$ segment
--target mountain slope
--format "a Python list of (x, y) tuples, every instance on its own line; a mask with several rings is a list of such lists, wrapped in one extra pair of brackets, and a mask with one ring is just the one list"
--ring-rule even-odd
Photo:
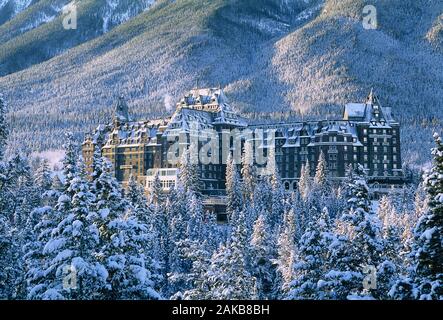
[[(355, 0), (299, 1), (273, 0), (247, 1), (223, 0), (192, 0), (170, 1), (162, 0), (145, 12), (103, 35), (74, 48), (48, 61), (19, 72), (0, 78), (0, 90), (6, 94), (12, 110), (10, 116), (14, 123), (13, 138), (33, 149), (56, 147), (60, 144), (58, 137), (68, 128), (80, 133), (99, 122), (108, 121), (116, 94), (125, 94), (135, 116), (161, 115), (165, 113), (165, 100), (176, 99), (194, 85), (207, 86), (222, 85), (237, 108), (244, 112), (281, 112), (273, 116), (287, 117), (290, 110), (313, 117), (339, 117), (343, 103), (363, 100), (371, 86), (378, 92), (384, 105), (392, 106), (396, 115), (404, 123), (403, 138), (408, 150), (416, 138), (411, 133), (419, 131), (425, 136), (433, 129), (441, 130), (443, 86), (443, 57), (441, 51), (439, 24), (443, 3), (424, 0), (418, 2), (410, 0), (373, 1), (378, 10), (379, 26), (377, 30), (364, 30), (361, 24), (364, 1)], [(263, 119), (264, 114), (250, 114)], [(427, 148), (427, 140), (422, 145)]]
[(38, 0), (0, 0), (0, 25), (4, 23), (12, 18), (24, 10), (32, 4), (38, 2)]
[(64, 28), (63, 22), (66, 17), (61, 11), (64, 6), (72, 2), (69, 0), (43, 0), (29, 7), (11, 20), (0, 26), (0, 76), (19, 71), (49, 59), (71, 48), (95, 38), (107, 32), (111, 29), (137, 15), (151, 6), (154, 0), (84, 0), (76, 3), (77, 29), (73, 30)]

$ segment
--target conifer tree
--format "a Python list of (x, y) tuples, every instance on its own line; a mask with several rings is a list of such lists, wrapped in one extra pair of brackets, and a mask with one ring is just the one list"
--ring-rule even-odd
[(256, 168), (254, 164), (253, 145), (253, 141), (246, 141), (244, 145), (244, 149), (242, 157), (242, 166), (241, 173), (243, 184), (242, 182), (243, 190), (243, 196), (246, 201), (252, 202), (254, 195), (255, 187), (257, 183), (257, 177)]
[(228, 217), (229, 221), (236, 223), (236, 218), (234, 214), (240, 212), (243, 208), (243, 201), (241, 185), (240, 177), (238, 171), (237, 166), (234, 161), (231, 154), (227, 158), (226, 179), (226, 189), (227, 199), (226, 210)]
[(48, 160), (44, 158), (41, 162), (34, 175), (34, 182), (35, 186), (39, 189), (41, 193), (43, 193), (50, 190), (51, 188), (52, 182), (51, 171)]
[(424, 179), (425, 189), (428, 195), (428, 211), (421, 216), (414, 231), (414, 239), (412, 255), (414, 257), (413, 264), (413, 272), (412, 276), (416, 291), (414, 295), (418, 299), (434, 299), (439, 300), (443, 299), (443, 194), (443, 144), (440, 136), (435, 132), (434, 137), (436, 146), (432, 149), (433, 161), (430, 171), (425, 174)]
[(321, 215), (311, 221), (300, 240), (298, 246), (296, 261), (294, 265), (294, 274), (295, 280), (290, 284), (291, 290), (288, 296), (291, 299), (323, 299), (324, 297), (319, 294), (318, 283), (322, 278), (326, 271), (328, 256), (328, 248), (333, 238), (329, 230), (329, 213), (326, 207), (324, 208)]
[(251, 251), (250, 255), (251, 271), (252, 276), (256, 278), (256, 291), (258, 295), (258, 299), (267, 299), (272, 298), (273, 283), (275, 278), (275, 269), (272, 260), (274, 253), (271, 243), (271, 239), (268, 228), (266, 223), (266, 219), (264, 215), (260, 215), (255, 222), (251, 239)]
[(279, 225), (282, 220), (285, 209), (285, 202), (284, 191), (275, 159), (275, 148), (269, 149), (267, 168), (267, 171), (269, 175), (269, 179), (271, 187), (272, 194), (271, 213), (270, 211), (269, 221), (272, 232), (276, 231), (277, 226)]
[(230, 238), (226, 246), (221, 246), (213, 255), (211, 259), (211, 265), (206, 275), (208, 282), (208, 286), (210, 289), (210, 299), (228, 299), (232, 300), (243, 299), (252, 299), (256, 298), (255, 283), (255, 279), (250, 273), (247, 267), (246, 249), (247, 241), (247, 234), (245, 222), (245, 214), (241, 212), (236, 214), (238, 220), (235, 229)]
[(293, 268), (292, 268), (295, 257), (295, 226), (296, 228), (295, 219), (295, 215), (292, 209), (285, 214), (282, 229), (277, 239), (277, 258), (274, 262), (277, 269), (277, 278), (274, 284), (274, 295), (278, 298), (282, 298), (286, 296), (289, 290), (289, 286), (293, 279)]
[(377, 217), (372, 210), (369, 199), (369, 192), (363, 167), (360, 164), (357, 169), (349, 176), (347, 189), (348, 195), (348, 209), (339, 220), (344, 223), (349, 225), (349, 233), (342, 235), (337, 235), (337, 238), (330, 247), (331, 262), (331, 266), (320, 287), (334, 299), (342, 299), (360, 297), (372, 298), (377, 292), (372, 292), (363, 287), (363, 281), (366, 269), (373, 270), (377, 268), (382, 261), (383, 243), (380, 232), (380, 223)]
[(25, 283), (27, 287), (27, 299), (41, 299), (44, 292), (50, 288), (47, 286), (51, 284), (46, 279), (45, 260), (46, 256), (43, 252), (44, 247), (51, 238), (52, 230), (55, 229), (60, 219), (60, 217), (56, 211), (50, 206), (45, 206), (34, 209), (28, 222), (27, 231), (31, 234), (27, 242), (23, 247), (26, 273), (25, 274)]
[(153, 221), (153, 214), (148, 204), (148, 200), (145, 194), (143, 186), (138, 183), (132, 174), (129, 179), (128, 184), (126, 191), (126, 198), (128, 201), (133, 213), (141, 223), (145, 224), (149, 227), (152, 227)]
[(306, 161), (306, 164), (302, 166), (300, 178), (298, 184), (298, 190), (303, 200), (306, 201), (308, 198), (311, 191), (312, 185), (310, 174), (310, 166), (308, 161)]
[(314, 182), (316, 186), (321, 187), (325, 186), (325, 185), (327, 181), (327, 165), (324, 153), (321, 150), (316, 170), (315, 176), (314, 178)]
[[(59, 214), (62, 218), (61, 222), (51, 231), (51, 238), (43, 247), (45, 280), (39, 285), (46, 290), (39, 295), (41, 299), (87, 299), (98, 298), (97, 293), (104, 290), (108, 273), (104, 266), (96, 260), (96, 254), (99, 243), (99, 232), (95, 224), (97, 217), (91, 209), (95, 197), (90, 191), (89, 185), (81, 173), (76, 164), (72, 165), (69, 161), (64, 161), (68, 167), (63, 169), (70, 172), (65, 180), (66, 193), (60, 197), (57, 207), (61, 212)], [(65, 157), (71, 157), (67, 153)], [(33, 292), (38, 291), (34, 287)]]
[(198, 165), (198, 159), (195, 158), (196, 154), (194, 148), (190, 147), (183, 151), (180, 162), (179, 173), (179, 179), (185, 191), (191, 190), (199, 195), (200, 193), (200, 179)]

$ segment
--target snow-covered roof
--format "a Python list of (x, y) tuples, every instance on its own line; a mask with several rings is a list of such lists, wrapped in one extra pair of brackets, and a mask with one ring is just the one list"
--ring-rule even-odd
[(362, 103), (349, 103), (345, 105), (344, 119), (347, 120), (353, 120), (353, 118), (364, 118), (366, 110), (366, 104)]

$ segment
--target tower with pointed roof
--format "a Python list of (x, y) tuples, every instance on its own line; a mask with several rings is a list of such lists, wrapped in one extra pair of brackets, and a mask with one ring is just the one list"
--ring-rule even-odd
[(114, 121), (119, 121), (117, 122), (125, 123), (130, 121), (128, 106), (125, 99), (123, 95), (120, 95), (118, 98), (115, 106)]

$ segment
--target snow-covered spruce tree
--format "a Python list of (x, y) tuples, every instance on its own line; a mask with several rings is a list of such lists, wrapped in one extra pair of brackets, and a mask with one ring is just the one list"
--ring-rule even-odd
[(64, 191), (67, 192), (67, 190), (70, 186), (70, 182), (71, 182), (73, 178), (77, 176), (79, 170), (77, 164), (78, 158), (79, 156), (78, 147), (74, 141), (72, 133), (69, 132), (65, 134), (65, 141), (63, 147), (65, 154), (63, 160), (63, 179), (64, 179), (63, 183)]
[(348, 187), (349, 192), (348, 197), (348, 211), (343, 215), (342, 219), (349, 222), (353, 229), (353, 235), (351, 238), (357, 250), (360, 254), (359, 258), (362, 263), (375, 264), (379, 261), (380, 254), (383, 248), (381, 242), (380, 227), (380, 222), (376, 215), (372, 210), (369, 198), (369, 190), (366, 181), (366, 175), (362, 166), (359, 164), (353, 173), (353, 178)]
[(123, 191), (120, 185), (113, 175), (112, 172), (112, 164), (106, 159), (104, 158), (100, 160), (100, 165), (97, 165), (92, 174), (92, 191), (95, 196), (95, 200), (93, 204), (95, 212), (98, 214), (97, 226), (100, 232), (100, 237), (101, 243), (107, 243), (110, 238), (107, 227), (109, 222), (116, 218), (120, 218), (124, 216), (129, 205), (123, 195)]
[(266, 219), (264, 215), (260, 215), (257, 219), (254, 225), (250, 243), (251, 246), (250, 253), (251, 275), (256, 279), (256, 290), (258, 299), (268, 299), (272, 298), (272, 295), (275, 276), (275, 267), (272, 262), (274, 254), (268, 227), (267, 228)]
[(273, 261), (276, 266), (277, 272), (276, 280), (274, 283), (274, 298), (285, 298), (289, 290), (289, 286), (293, 279), (293, 263), (295, 256), (295, 252), (296, 248), (295, 243), (295, 215), (292, 209), (289, 212), (285, 213), (281, 231), (277, 239), (277, 258)]
[(327, 181), (327, 165), (324, 153), (321, 150), (319, 158), (314, 179), (314, 183), (316, 186), (323, 187), (326, 185)]
[(237, 219), (236, 215), (234, 214), (240, 212), (243, 208), (242, 186), (241, 185), (240, 176), (238, 172), (237, 166), (231, 154), (230, 153), (227, 160), (226, 173), (226, 191), (227, 197), (226, 210), (228, 217), (229, 221), (235, 224)]
[(298, 191), (299, 191), (302, 198), (302, 199), (306, 201), (309, 197), (312, 187), (312, 180), (310, 174), (310, 166), (308, 161), (306, 161), (306, 164), (302, 166), (300, 178), (298, 184)]
[(2, 213), (8, 221), (10, 242), (9, 251), (5, 254), (10, 264), (3, 266), (8, 276), (9, 285), (5, 287), (8, 292), (9, 299), (18, 299), (26, 297), (26, 288), (24, 285), (24, 276), (25, 272), (24, 265), (24, 255), (22, 249), (28, 238), (28, 233), (26, 229), (26, 224), (33, 208), (39, 205), (41, 199), (33, 183), (31, 170), (26, 157), (17, 154), (8, 161), (4, 178), (4, 185), (0, 193), (1, 201)]
[(383, 242), (380, 231), (380, 222), (374, 212), (370, 209), (369, 192), (363, 167), (359, 165), (352, 174), (348, 176), (348, 185), (346, 189), (348, 193), (348, 210), (338, 219), (342, 224), (348, 224), (348, 232), (344, 234), (337, 234), (337, 236), (330, 246), (331, 265), (323, 280), (319, 285), (326, 295), (333, 299), (362, 298), (372, 298), (377, 295), (377, 291), (362, 287), (366, 269), (371, 270), (377, 269), (383, 261)]
[(132, 174), (129, 179), (127, 188), (125, 194), (125, 196), (128, 201), (132, 211), (140, 222), (149, 226), (153, 223), (153, 215), (148, 205), (148, 200), (145, 194), (143, 186), (137, 182), (135, 177)]
[(414, 200), (414, 209), (413, 214), (411, 218), (411, 222), (414, 226), (416, 224), (420, 217), (424, 215), (429, 209), (428, 203), (429, 204), (428, 194), (426, 191), (426, 187), (423, 182), (421, 183), (420, 183), (416, 190)]
[[(160, 297), (154, 289), (155, 284), (153, 280), (156, 276), (156, 271), (155, 263), (152, 258), (152, 237), (149, 226), (138, 219), (138, 214), (142, 218), (143, 213), (137, 211), (143, 205), (141, 202), (132, 207), (124, 197), (122, 188), (112, 173), (112, 166), (105, 158), (100, 160), (98, 155), (94, 160), (95, 166), (93, 174), (92, 189), (95, 194), (94, 208), (98, 214), (96, 224), (99, 229), (100, 246), (99, 251), (99, 260), (106, 268), (108, 275), (106, 288), (101, 291), (103, 299), (129, 299), (133, 298), (144, 299), (156, 299)], [(141, 193), (137, 195), (131, 195), (139, 201), (143, 201)]]
[(44, 193), (50, 190), (52, 185), (52, 181), (51, 170), (49, 165), (49, 161), (47, 159), (43, 159), (35, 172), (34, 177), (34, 183), (41, 193)]
[(296, 191), (292, 192), (290, 200), (291, 204), (291, 209), (293, 213), (294, 211), (295, 217), (295, 239), (296, 243), (299, 241), (305, 230), (307, 226), (306, 219), (304, 215), (305, 210), (306, 210), (304, 201), (302, 199), (300, 194), (297, 189)]
[(257, 179), (256, 166), (254, 165), (253, 142), (251, 141), (245, 141), (244, 148), (242, 156), (242, 166), (241, 170), (243, 193), (244, 200), (251, 203), (253, 200), (255, 187), (257, 183)]
[(325, 207), (321, 214), (310, 222), (305, 232), (298, 243), (298, 248), (296, 256), (296, 260), (293, 266), (294, 270), (294, 280), (290, 284), (290, 291), (287, 297), (290, 299), (323, 299), (325, 298), (318, 289), (318, 282), (321, 281), (326, 271), (329, 252), (328, 247), (334, 238), (330, 231), (329, 218), (329, 212)]
[(268, 156), (267, 169), (268, 174), (272, 192), (272, 196), (271, 211), (269, 217), (269, 224), (271, 232), (275, 232), (278, 226), (282, 221), (285, 210), (285, 204), (284, 189), (280, 177), (277, 165), (275, 159), (275, 149), (270, 147)]
[(108, 285), (103, 298), (114, 300), (125, 299), (161, 299), (160, 294), (155, 290), (156, 285), (155, 280), (158, 278), (153, 263), (149, 249), (149, 244), (151, 240), (150, 234), (147, 225), (140, 223), (132, 210), (128, 210), (124, 217), (117, 217), (108, 222), (108, 228), (110, 235), (109, 243), (105, 243), (102, 248), (100, 254), (104, 258), (103, 262), (109, 274), (107, 281)]
[(161, 182), (159, 176), (159, 172), (157, 171), (154, 176), (154, 179), (151, 186), (148, 189), (149, 198), (149, 202), (150, 206), (155, 210), (153, 211), (158, 211), (159, 209), (163, 204), (164, 199), (163, 194), (163, 190)]
[(184, 259), (191, 261), (191, 267), (189, 271), (185, 276), (189, 287), (184, 290), (183, 294), (180, 293), (181, 298), (188, 300), (201, 300), (210, 298), (210, 289), (206, 275), (211, 263), (211, 250), (209, 250), (210, 246), (209, 247), (206, 240), (201, 242), (194, 240), (188, 240), (187, 245), (183, 247), (181, 254)]
[(13, 287), (14, 283), (11, 283), (12, 281), (9, 270), (9, 266), (12, 265), (11, 257), (12, 247), (13, 243), (10, 235), (11, 233), (11, 228), (9, 219), (4, 215), (0, 213), (0, 299), (4, 300), (10, 298), (11, 295), (9, 287)]
[(172, 293), (170, 289), (168, 275), (171, 271), (171, 263), (173, 266), (178, 258), (172, 253), (175, 247), (174, 240), (175, 242), (174, 235), (171, 228), (175, 227), (172, 217), (174, 216), (176, 207), (176, 190), (172, 189), (165, 199), (164, 204), (164, 212), (161, 214), (157, 214), (153, 224), (154, 234), (157, 234), (156, 242), (158, 246), (158, 251), (153, 254), (158, 263), (158, 267), (160, 272), (160, 278), (158, 282), (159, 291), (163, 297), (169, 297)]
[(191, 190), (199, 195), (200, 193), (200, 179), (198, 165), (198, 159), (195, 159), (195, 156), (198, 155), (192, 146), (185, 149), (182, 154), (180, 161), (179, 172), (179, 179), (185, 191)]
[[(96, 254), (99, 243), (99, 232), (95, 224), (97, 218), (93, 208), (94, 195), (91, 193), (88, 181), (84, 177), (77, 165), (65, 160), (65, 163), (70, 167), (63, 170), (68, 173), (65, 180), (66, 193), (60, 197), (58, 207), (63, 220), (51, 231), (51, 238), (44, 247), (43, 252), (45, 263), (43, 267), (46, 279), (39, 285), (46, 290), (37, 296), (43, 299), (86, 299), (101, 298), (96, 294), (104, 290), (108, 273), (103, 265), (97, 261)], [(38, 291), (34, 288), (32, 292)]]
[(412, 254), (413, 260), (413, 282), (416, 287), (414, 294), (415, 298), (420, 299), (435, 299), (439, 300), (443, 299), (443, 196), (443, 143), (440, 136), (435, 133), (434, 138), (436, 145), (432, 150), (433, 159), (433, 163), (430, 171), (425, 174), (424, 179), (425, 189), (428, 195), (428, 211), (421, 216), (414, 231), (414, 240)]
[(272, 209), (272, 188), (269, 179), (266, 179), (266, 177), (259, 178), (254, 191), (253, 202), (253, 206), (255, 211), (257, 215), (263, 214), (266, 218), (269, 216)]
[(161, 196), (156, 197), (158, 202), (153, 202), (147, 199), (143, 186), (137, 182), (135, 178), (131, 174), (128, 184), (125, 197), (129, 203), (131, 214), (137, 218), (138, 222), (146, 226), (149, 235), (144, 251), (149, 252), (152, 259), (152, 268), (153, 276), (158, 277), (154, 281), (159, 285), (161, 281), (161, 263), (163, 260), (165, 255), (163, 251), (162, 239), (165, 235), (164, 230), (166, 223), (166, 219), (163, 206), (163, 197)]
[(43, 252), (45, 246), (51, 238), (52, 232), (57, 226), (60, 219), (59, 213), (49, 206), (46, 206), (34, 209), (28, 222), (28, 228), (30, 235), (29, 241), (23, 246), (26, 275), (25, 273), (25, 283), (27, 287), (27, 299), (41, 299), (43, 294), (50, 288), (46, 286), (51, 284), (46, 277), (46, 267), (48, 267), (45, 260), (48, 257)]
[[(182, 293), (184, 289), (188, 288), (186, 280), (182, 275), (189, 271), (191, 266), (190, 261), (182, 258), (181, 253), (181, 241), (187, 239), (188, 231), (188, 226), (190, 218), (187, 193), (179, 181), (174, 191), (170, 196), (170, 202), (167, 209), (168, 219), (168, 239), (166, 239), (166, 251), (168, 255), (167, 262), (167, 282), (168, 284), (163, 294), (168, 297), (175, 294)], [(189, 192), (193, 192), (191, 188)]]
[(216, 300), (223, 299), (229, 300), (248, 299), (254, 299), (258, 296), (255, 291), (255, 279), (250, 273), (247, 266), (246, 252), (248, 243), (245, 221), (245, 216), (243, 211), (235, 214), (238, 218), (235, 228), (226, 246), (222, 246), (212, 255), (210, 267), (206, 274), (208, 288), (210, 289), (208, 298)]
[(208, 285), (205, 274), (209, 267), (211, 254), (214, 248), (210, 238), (205, 237), (206, 235), (213, 236), (206, 230), (208, 221), (207, 223), (200, 197), (197, 197), (191, 190), (187, 194), (187, 200), (189, 211), (189, 218), (187, 225), (186, 238), (177, 242), (176, 245), (179, 250), (180, 256), (183, 260), (182, 274), (176, 273), (172, 276), (176, 283), (181, 279), (182, 287), (172, 298), (195, 299), (203, 299), (207, 298), (208, 290)]
[(389, 197), (383, 196), (380, 201), (378, 209), (378, 216), (382, 226), (382, 234), (385, 245), (383, 254), (385, 258), (398, 265), (402, 263), (402, 259), (401, 254), (403, 250), (401, 241), (402, 225), (401, 216), (398, 214)]
[(176, 258), (180, 263), (173, 264), (172, 272), (169, 275), (169, 281), (171, 285), (175, 290), (172, 299), (202, 299), (207, 297), (207, 288), (208, 284), (205, 278), (205, 273), (209, 266), (211, 254), (215, 249), (219, 242), (218, 229), (214, 226), (215, 221), (204, 212), (201, 198), (191, 191), (187, 191), (186, 198), (188, 211), (188, 215), (185, 219), (186, 229), (185, 236), (175, 241), (175, 247), (173, 253), (178, 252)]

